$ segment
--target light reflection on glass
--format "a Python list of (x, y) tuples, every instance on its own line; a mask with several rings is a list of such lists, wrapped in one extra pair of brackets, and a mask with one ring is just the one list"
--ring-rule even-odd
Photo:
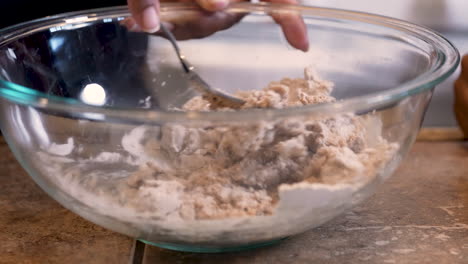
[(15, 130), (15, 132), (12, 136), (17, 137), (17, 141), (20, 142), (26, 146), (30, 144), (31, 144), (31, 137), (30, 137), (28, 129), (27, 130), (24, 122), (23, 117), (21, 114), (21, 109), (20, 107), (16, 105), (11, 113), (13, 115), (10, 117), (10, 121)]
[(62, 45), (63, 45), (65, 41), (63, 37), (54, 37), (49, 40), (49, 44), (52, 50), (53, 51), (55, 52), (59, 50)]
[(14, 61), (15, 60), (17, 59), (15, 52), (14, 53), (13, 49), (9, 48), (7, 49), (7, 53), (6, 53), (9, 59)]
[(49, 31), (53, 33), (54, 32), (65, 30), (72, 30), (82, 28), (91, 25), (91, 23), (78, 23), (76, 24), (66, 24), (62, 26), (52, 27), (51, 27)]
[(87, 104), (100, 106), (105, 104), (106, 100), (106, 93), (103, 87), (100, 85), (96, 83), (92, 83), (87, 85), (86, 85), (82, 91), (80, 96), (81, 100)]
[(29, 112), (29, 115), (32, 128), (34, 128), (34, 134), (37, 138), (36, 139), (41, 147), (46, 147), (50, 145), (50, 140), (47, 132), (45, 128), (40, 114), (34, 108), (30, 107), (28, 108)]

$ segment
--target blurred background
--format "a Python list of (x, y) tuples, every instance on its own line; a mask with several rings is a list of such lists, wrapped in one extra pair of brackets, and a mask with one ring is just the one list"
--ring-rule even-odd
[[(323, 7), (346, 9), (383, 15), (398, 18), (429, 27), (439, 32), (451, 41), (459, 50), (462, 55), (468, 53), (468, 1), (464, 0), (395, 0), (383, 2), (384, 1), (362, 0), (302, 0), (301, 2), (306, 5), (313, 5)], [(434, 95), (425, 118), (424, 125), (440, 127), (445, 126), (456, 126), (456, 121), (452, 111), (453, 105), (453, 84), (459, 73), (459, 69), (455, 74), (437, 88)]]

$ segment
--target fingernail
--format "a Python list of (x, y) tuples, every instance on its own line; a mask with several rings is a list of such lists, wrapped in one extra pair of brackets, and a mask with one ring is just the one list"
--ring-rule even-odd
[(153, 33), (159, 30), (160, 27), (159, 22), (160, 24), (159, 17), (154, 6), (150, 6), (145, 9), (144, 10), (142, 14), (142, 20), (143, 24), (142, 27), (145, 32), (149, 33)]
[(141, 27), (137, 24), (136, 23), (132, 25), (128, 30), (132, 32), (140, 32), (142, 31)]
[(140, 26), (132, 19), (130, 18), (128, 18), (122, 21), (124, 26), (126, 27), (128, 31), (133, 32), (140, 32), (142, 31)]
[(217, 10), (221, 10), (226, 8), (229, 4), (229, 0), (212, 0), (212, 4)]
[(225, 9), (229, 4), (229, 0), (200, 0), (199, 2), (202, 7), (210, 11), (219, 11)]
[(163, 24), (167, 30), (172, 31), (175, 29), (175, 25), (173, 23), (167, 22), (161, 22), (161, 24)]

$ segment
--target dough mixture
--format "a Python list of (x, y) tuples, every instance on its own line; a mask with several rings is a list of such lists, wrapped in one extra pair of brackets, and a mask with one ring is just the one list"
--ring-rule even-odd
[[(363, 184), (373, 179), (393, 156), (397, 147), (381, 137), (378, 117), (360, 117), (353, 114), (342, 114), (323, 118), (300, 116), (277, 121), (235, 122), (208, 125), (204, 124), (194, 125), (166, 124), (160, 127), (141, 126), (129, 131), (122, 139), (122, 152), (104, 152), (91, 159), (69, 162), (64, 161), (58, 168), (50, 168), (50, 176), (54, 171), (64, 190), (79, 187), (81, 192), (90, 193), (105, 200), (109, 203), (133, 210), (138, 213), (154, 219), (165, 220), (200, 220), (267, 215), (273, 215), (279, 200), (279, 186), (300, 183), (332, 185), (341, 184)], [(280, 108), (301, 106), (336, 101), (331, 95), (333, 84), (320, 78), (311, 68), (306, 68), (304, 78), (292, 79), (286, 78), (278, 82), (272, 82), (263, 90), (243, 92), (236, 94), (247, 102), (242, 108)], [(195, 97), (183, 107), (188, 111), (233, 111), (233, 109), (224, 109), (212, 104), (200, 97)], [(48, 160), (53, 153), (46, 151), (40, 155)], [(120, 170), (105, 169), (119, 163)]]

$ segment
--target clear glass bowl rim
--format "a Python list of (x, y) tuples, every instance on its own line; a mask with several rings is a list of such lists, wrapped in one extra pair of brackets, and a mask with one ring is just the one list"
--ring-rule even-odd
[[(269, 120), (303, 115), (318, 116), (348, 113), (364, 112), (397, 102), (409, 96), (431, 89), (449, 77), (457, 68), (460, 61), (460, 56), (458, 51), (450, 41), (431, 29), (398, 19), (383, 16), (360, 12), (337, 9), (298, 5), (255, 3), (242, 2), (231, 4), (227, 11), (248, 13), (253, 12), (265, 14), (272, 12), (298, 12), (302, 14), (324, 18), (363, 22), (399, 30), (402, 34), (411, 35), (422, 38), (434, 48), (438, 54), (428, 70), (416, 78), (391, 89), (362, 96), (358, 96), (330, 103), (321, 104), (281, 109), (249, 109), (240, 111), (224, 112), (183, 112), (161, 111), (149, 109), (134, 109), (110, 107), (102, 107), (87, 105), (75, 99), (51, 96), (5, 80), (0, 80), (0, 96), (14, 103), (66, 114), (97, 121), (113, 119), (123, 122), (144, 123), (210, 121), (242, 121)], [(59, 26), (71, 25), (79, 23), (87, 23), (106, 18), (129, 17), (127, 6), (117, 6), (113, 7), (71, 12), (29, 21), (0, 30), (0, 48), (15, 40), (33, 33)], [(192, 4), (176, 3), (162, 3), (161, 8), (162, 14), (180, 11), (195, 11), (199, 8)]]

